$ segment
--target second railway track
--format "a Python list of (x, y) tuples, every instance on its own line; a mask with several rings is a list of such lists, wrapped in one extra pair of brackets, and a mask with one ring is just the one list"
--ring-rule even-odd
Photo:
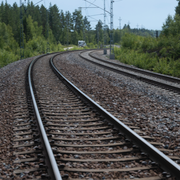
[(108, 61), (98, 57), (92, 52), (94, 51), (85, 51), (87, 52), (82, 52), (78, 55), (84, 59), (92, 63), (102, 67), (110, 70), (114, 72), (128, 76), (135, 79), (143, 81), (149, 84), (153, 85), (172, 91), (172, 92), (180, 94), (180, 79), (175, 77), (170, 76), (157, 73), (150, 71), (137, 68), (133, 66), (127, 65), (120, 63)]
[[(16, 144), (19, 154), (24, 156), (18, 156), (16, 163), (20, 163), (21, 170), (17, 169), (14, 173), (22, 175), (28, 179), (28, 176), (35, 179), (51, 179), (56, 179), (61, 173), (62, 179), (87, 179), (91, 180), (100, 179), (139, 179), (144, 180), (169, 179), (178, 179), (178, 175), (180, 171), (179, 166), (173, 161), (164, 155), (153, 146), (156, 146), (159, 150), (166, 151), (161, 144), (156, 142), (152, 137), (145, 136), (140, 132), (138, 135), (131, 130), (138, 129), (124, 120), (124, 124), (107, 112), (102, 108), (91, 100), (84, 97), (78, 92), (74, 86), (70, 86), (63, 77), (60, 77), (60, 73), (56, 72), (57, 76), (53, 73), (52, 69), (56, 69), (53, 64), (53, 58), (49, 66), (49, 60), (53, 55), (40, 57), (34, 64), (32, 74), (32, 80), (36, 99), (40, 116), (46, 133), (47, 133), (48, 141), (52, 150), (55, 161), (50, 158), (46, 160), (49, 153), (41, 151), (45, 148), (38, 143), (44, 144), (42, 135), (38, 131), (33, 117), (25, 120), (22, 116), (16, 129), (19, 141), (24, 143)], [(59, 169), (60, 173), (59, 175), (52, 175), (50, 171), (55, 172), (52, 167), (48, 166), (49, 162)], [(35, 166), (34, 171), (39, 172), (34, 174), (33, 173), (32, 163)], [(179, 157), (171, 156), (174, 161)], [(161, 167), (167, 170), (166, 174)], [(31, 109), (30, 114), (33, 113), (33, 109)], [(19, 128), (21, 124), (24, 128)], [(142, 139), (139, 135), (141, 135), (145, 140)]]

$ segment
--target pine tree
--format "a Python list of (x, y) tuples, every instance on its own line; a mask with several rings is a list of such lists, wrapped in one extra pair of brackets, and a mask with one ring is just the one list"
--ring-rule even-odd
[(7, 4), (7, 0), (6, 2), (3, 9), (2, 14), (2, 22), (4, 22), (7, 26), (9, 23), (11, 15), (10, 6), (10, 5)]
[(163, 30), (163, 34), (167, 36), (169, 35), (169, 27), (173, 20), (172, 16), (170, 15), (168, 15), (168, 19), (167, 17), (165, 24), (164, 23), (162, 28)]
[(20, 29), (20, 22), (19, 18), (20, 10), (18, 6), (17, 7), (17, 3), (14, 3), (11, 9), (12, 13), (11, 11), (11, 16), (12, 20), (10, 24), (11, 28), (12, 27), (15, 40), (19, 43), (20, 39), (19, 35)]
[(65, 24), (66, 28), (65, 27), (66, 31), (66, 41), (68, 45), (71, 41), (71, 35), (70, 31), (71, 33), (71, 29), (73, 26), (72, 21), (71, 14), (68, 10), (65, 15), (66, 23), (65, 22), (66, 26)]
[(0, 22), (2, 22), (2, 18), (3, 14), (4, 4), (2, 0), (0, 7)]
[(83, 17), (81, 13), (81, 11), (77, 10), (76, 9), (74, 13), (73, 11), (73, 18), (74, 30), (78, 32), (79, 34), (81, 30), (82, 32), (83, 30)]
[(99, 20), (97, 24), (95, 30), (96, 28), (96, 34), (95, 38), (96, 36), (96, 41), (97, 43), (102, 42), (103, 42), (103, 31), (102, 26), (103, 28), (102, 24), (103, 24), (101, 20)]
[(43, 32), (42, 33), (45, 38), (47, 35), (47, 9), (42, 5), (41, 4), (40, 11), (40, 17), (41, 21), (40, 19), (40, 24), (43, 28)]
[(60, 35), (60, 16), (58, 8), (56, 5), (51, 6), (50, 4), (49, 13), (49, 24), (53, 34), (57, 42), (61, 39), (59, 39)]
[(176, 0), (178, 1), (178, 5), (175, 9), (176, 14), (180, 15), (180, 0)]
[(90, 23), (85, 15), (83, 22), (83, 27), (84, 25), (83, 29), (84, 39), (86, 42), (87, 44), (89, 42), (89, 38), (88, 38), (90, 33), (91, 27)]

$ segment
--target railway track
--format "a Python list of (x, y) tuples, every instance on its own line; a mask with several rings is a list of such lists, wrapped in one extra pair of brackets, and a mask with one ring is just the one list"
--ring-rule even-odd
[(85, 51), (87, 52), (83, 52), (79, 53), (80, 57), (92, 63), (107, 69), (117, 73), (125, 75), (138, 80), (146, 82), (146, 83), (154, 85), (167, 90), (172, 91), (175, 93), (180, 94), (180, 79), (175, 77), (170, 76), (157, 73), (146, 70), (141, 69), (133, 66), (127, 65), (120, 63), (115, 62), (107, 61), (98, 57), (94, 55), (93, 51)]
[(61, 74), (56, 68), (53, 63), (54, 55), (48, 55), (39, 57), (33, 61), (28, 72), (27, 98), (20, 97), (21, 101), (22, 112), (17, 112), (14, 129), (15, 133), (15, 137), (13, 143), (16, 149), (14, 153), (16, 157), (15, 163), (17, 168), (14, 172), (15, 178), (34, 179), (103, 179), (133, 179), (137, 178), (142, 180), (171, 179), (179, 178), (180, 168), (174, 161), (180, 158), (173, 156), (169, 157), (165, 156), (161, 151), (165, 152), (170, 150), (164, 149), (161, 143), (157, 143), (153, 137), (143, 136), (143, 132), (139, 131), (139, 135), (132, 130), (139, 130), (131, 124), (125, 121), (123, 123), (117, 119), (97, 104), (78, 89)]

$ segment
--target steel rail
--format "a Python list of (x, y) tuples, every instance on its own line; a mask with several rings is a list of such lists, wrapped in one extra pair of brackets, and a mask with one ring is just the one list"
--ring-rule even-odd
[[(114, 68), (112, 67), (107, 66), (94, 61), (92, 61), (89, 59), (81, 55), (82, 51), (81, 53), (80, 51), (79, 56), (82, 58), (94, 64), (107, 69), (117, 73), (120, 74), (124, 74), (122, 75), (128, 76), (135, 79), (140, 80), (147, 83), (160, 87), (165, 89), (170, 90), (179, 94), (180, 94), (180, 88), (172, 85), (167, 84), (154, 80), (138, 75), (136, 75), (132, 73)], [(105, 61), (104, 63), (106, 63)]]
[(46, 55), (42, 55), (32, 61), (29, 67), (28, 72), (28, 81), (31, 95), (37, 120), (38, 121), (38, 125), (40, 130), (41, 137), (45, 146), (45, 152), (48, 156), (48, 160), (50, 163), (49, 167), (48, 165), (50, 171), (50, 175), (52, 180), (62, 180), (59, 169), (53, 154), (52, 149), (48, 140), (47, 135), (44, 128), (40, 115), (36, 101), (33, 89), (33, 81), (31, 77), (32, 77), (32, 70), (33, 66), (37, 60), (45, 56)]
[(163, 153), (156, 148), (144, 139), (115, 117), (99, 105), (84, 93), (74, 85), (66, 78), (63, 76), (55, 66), (53, 62), (53, 59), (58, 55), (54, 55), (50, 60), (50, 65), (52, 69), (60, 80), (62, 80), (67, 87), (71, 90), (86, 103), (92, 107), (94, 108), (110, 122), (113, 123), (114, 127), (119, 129), (124, 135), (128, 137), (137, 145), (145, 152), (147, 153), (149, 157), (159, 164), (161, 168), (173, 175), (178, 179), (180, 179), (180, 166), (177, 164)]
[(90, 55), (91, 57), (96, 59), (102, 62), (113, 65), (117, 67), (123, 68), (129, 70), (139, 73), (147, 75), (158, 78), (165, 80), (167, 80), (171, 82), (179, 83), (180, 85), (180, 78), (170, 76), (154, 72), (147, 70), (141, 69), (136, 67), (132, 67), (129, 65), (124, 64), (123, 66), (123, 64), (119, 64), (112, 62), (109, 61), (109, 62), (97, 57), (93, 55), (93, 51), (89, 53), (89, 57)]

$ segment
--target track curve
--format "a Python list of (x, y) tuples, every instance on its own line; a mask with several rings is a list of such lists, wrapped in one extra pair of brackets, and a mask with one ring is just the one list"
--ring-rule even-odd
[(122, 74), (141, 81), (145, 82), (149, 84), (163, 88), (174, 92), (180, 94), (180, 79), (175, 77), (170, 76), (161, 74), (138, 68), (120, 63), (116, 63), (99, 58), (92, 53), (96, 51), (85, 51), (87, 52), (83, 52), (79, 53), (79, 56), (84, 59), (92, 63), (107, 69), (117, 73)]
[[(152, 145), (158, 146), (158, 148), (162, 148), (160, 144), (155, 143), (150, 137), (142, 137), (133, 131), (133, 126), (126, 125), (113, 116), (81, 91), (65, 78), (54, 65), (53, 60), (57, 55), (40, 56), (31, 63), (29, 71), (29, 85), (37, 120), (40, 123), (36, 126), (41, 130), (34, 130), (29, 132), (35, 138), (36, 142), (40, 142), (46, 146), (37, 147), (38, 153), (43, 150), (42, 155), (35, 155), (35, 159), (39, 161), (39, 158), (44, 158), (46, 161), (33, 170), (35, 171), (39, 168), (44, 170), (40, 172), (47, 172), (46, 175), (41, 174), (41, 178), (62, 179), (113, 179), (129, 179), (133, 178), (146, 179), (162, 179), (166, 178), (173, 179), (168, 173), (163, 173), (162, 169), (154, 162), (156, 162), (167, 171), (177, 177), (178, 177), (180, 170), (179, 166), (173, 161)], [(28, 134), (25, 131), (32, 128), (28, 124), (33, 122), (31, 118), (29, 121), (20, 120), (17, 131), (23, 131), (19, 136)], [(27, 162), (33, 159), (27, 159), (23, 160), (16, 160), (20, 163), (29, 164)], [(24, 170), (14, 172), (16, 173), (29, 172), (30, 170), (26, 168)], [(30, 150), (27, 154), (36, 152)], [(25, 126), (24, 131), (20, 126)], [(25, 137), (23, 141), (29, 140)], [(18, 148), (23, 147), (23, 145), (18, 146)], [(56, 74), (53, 73), (50, 66)], [(33, 66), (33, 72), (30, 71)], [(24, 150), (19, 154), (23, 154)], [(51, 58), (49, 63), (50, 56)]]

